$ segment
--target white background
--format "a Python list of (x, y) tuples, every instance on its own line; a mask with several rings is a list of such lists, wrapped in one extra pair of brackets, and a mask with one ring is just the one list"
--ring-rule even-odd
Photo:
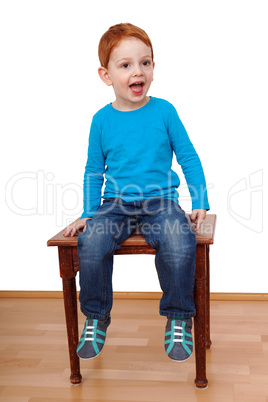
[[(151, 37), (155, 55), (155, 78), (148, 94), (169, 100), (175, 106), (202, 161), (209, 189), (210, 212), (218, 215), (215, 243), (211, 248), (211, 292), (267, 292), (267, 221), (264, 207), (266, 202), (265, 185), (267, 170), (267, 147), (264, 142), (268, 132), (267, 114), (268, 72), (267, 47), (268, 31), (266, 1), (214, 1), (177, 1), (156, 2), (151, 0), (130, 2), (122, 1), (13, 1), (1, 2), (0, 16), (1, 52), (1, 177), (2, 183), (1, 212), (1, 288), (5, 290), (61, 290), (61, 284), (58, 271), (57, 248), (46, 248), (46, 241), (82, 213), (82, 184), (87, 151), (88, 135), (92, 116), (96, 111), (114, 99), (113, 91), (102, 83), (97, 74), (98, 65), (97, 48), (100, 37), (112, 25), (122, 22), (130, 22), (143, 28)], [(160, 291), (154, 265), (154, 256), (115, 256), (114, 291)], [(186, 197), (182, 174), (181, 206), (188, 211), (190, 204)], [(179, 168), (174, 161), (174, 169), (180, 173)]]

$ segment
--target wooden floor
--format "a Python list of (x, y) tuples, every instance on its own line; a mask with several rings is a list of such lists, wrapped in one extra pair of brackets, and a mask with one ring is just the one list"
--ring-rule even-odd
[[(1, 299), (0, 343), (1, 359), (0, 386), (0, 402), (42, 402), (93, 401), (178, 402), (268, 402), (268, 302), (211, 302), (211, 326), (212, 348), (207, 353), (207, 374), (209, 382), (209, 389), (201, 391), (194, 388), (195, 369), (194, 356), (184, 363), (173, 362), (165, 355), (163, 343), (164, 331), (166, 319), (158, 315), (158, 301), (150, 300), (115, 300), (112, 315), (112, 322), (108, 330), (108, 337), (103, 351), (98, 358), (88, 361), (81, 361), (83, 384), (76, 387), (69, 385), (69, 367), (63, 305), (63, 301), (59, 299)], [(84, 316), (79, 314), (80, 332), (84, 323)]]

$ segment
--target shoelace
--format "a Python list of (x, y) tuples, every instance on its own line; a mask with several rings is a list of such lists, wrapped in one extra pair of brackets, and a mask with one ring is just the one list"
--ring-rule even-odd
[[(92, 337), (88, 337), (86, 336), (85, 341), (94, 341), (94, 338)], [(86, 335), (87, 335), (91, 334), (89, 335), (94, 335), (94, 331), (90, 331), (86, 331)], [(93, 329), (96, 327), (92, 326), (87, 326), (86, 328), (87, 330), (89, 329)]]
[[(181, 332), (174, 332), (174, 337), (176, 336), (179, 336), (183, 337), (183, 333)], [(174, 342), (183, 342), (183, 339), (176, 339), (174, 338), (173, 341)], [(177, 329), (181, 330), (184, 329), (180, 326), (174, 326), (175, 331)]]

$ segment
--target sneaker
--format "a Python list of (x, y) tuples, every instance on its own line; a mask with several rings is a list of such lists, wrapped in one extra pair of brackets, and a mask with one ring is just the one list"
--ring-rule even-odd
[(109, 318), (105, 320), (100, 320), (87, 318), (81, 337), (78, 344), (77, 351), (77, 355), (82, 359), (90, 359), (94, 358), (99, 355), (104, 346), (106, 335), (107, 327), (110, 325), (111, 319)]
[(193, 349), (193, 345), (191, 332), (192, 326), (192, 318), (186, 319), (168, 318), (166, 326), (165, 339), (165, 350), (169, 358), (181, 362), (187, 360), (191, 356)]

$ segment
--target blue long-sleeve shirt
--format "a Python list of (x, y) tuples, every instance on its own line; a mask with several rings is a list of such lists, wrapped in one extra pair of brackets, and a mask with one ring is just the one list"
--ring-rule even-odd
[(171, 169), (173, 152), (185, 176), (192, 200), (192, 209), (202, 208), (209, 209), (204, 172), (200, 160), (174, 107), (171, 103), (165, 100), (151, 96), (149, 102), (144, 106), (134, 111), (120, 111), (113, 108), (112, 104), (108, 104), (97, 112), (93, 117), (90, 132), (88, 150), (88, 156), (84, 178), (84, 210), (81, 218), (92, 217), (100, 205), (102, 196), (101, 192), (104, 180), (104, 173), (106, 181), (103, 198), (114, 197), (120, 197), (126, 201), (130, 201), (162, 197), (178, 202), (178, 189), (180, 182), (178, 175)]

